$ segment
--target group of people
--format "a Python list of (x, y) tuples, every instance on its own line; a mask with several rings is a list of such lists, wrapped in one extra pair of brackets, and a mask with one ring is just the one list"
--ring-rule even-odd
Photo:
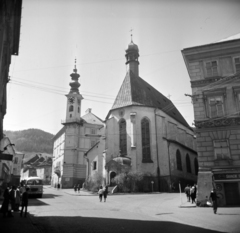
[(104, 197), (104, 201), (105, 203), (107, 198), (108, 192), (108, 186), (100, 186), (98, 192), (100, 202), (102, 202), (102, 197)]
[[(215, 189), (214, 187), (210, 193), (209, 198), (207, 196), (206, 199), (207, 203), (209, 203), (209, 205), (213, 207), (213, 211), (215, 215), (217, 212), (218, 205), (217, 203), (217, 199), (219, 198), (216, 191), (216, 187)], [(187, 185), (184, 190), (187, 197), (187, 201), (189, 202), (192, 201), (192, 203), (196, 203), (196, 199), (197, 187), (195, 183), (194, 186), (190, 187), (192, 186)]]
[(74, 191), (80, 193), (80, 188), (81, 190), (80, 184), (75, 184), (74, 187)]
[(4, 199), (1, 208), (1, 212), (3, 213), (3, 217), (13, 217), (12, 212), (19, 211), (19, 207), (21, 206), (20, 216), (22, 217), (24, 209), (25, 209), (25, 213), (24, 215), (26, 218), (27, 214), (28, 198), (28, 194), (29, 188), (25, 186), (23, 182), (21, 182), (20, 186), (14, 186), (14, 185), (10, 187), (8, 186), (5, 190), (3, 195)]
[(188, 202), (196, 203), (197, 191), (197, 186), (195, 183), (192, 187), (188, 184), (185, 188), (185, 191), (184, 189), (187, 199)]

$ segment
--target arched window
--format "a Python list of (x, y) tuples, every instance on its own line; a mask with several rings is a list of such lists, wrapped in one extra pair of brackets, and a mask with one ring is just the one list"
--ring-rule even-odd
[(186, 158), (186, 162), (187, 172), (190, 173), (191, 173), (191, 165), (189, 156), (187, 153)]
[(176, 154), (177, 168), (177, 169), (182, 171), (182, 165), (181, 158), (181, 154), (179, 150), (177, 150)]
[(72, 112), (74, 109), (73, 105), (70, 105), (69, 108), (69, 112)]
[(80, 113), (80, 108), (78, 106), (78, 113)]
[(120, 136), (119, 134), (120, 142), (120, 154), (122, 155), (126, 155), (127, 153), (127, 139), (126, 126), (126, 122), (123, 118), (121, 121), (120, 119), (119, 126), (119, 132)]
[(198, 161), (195, 157), (194, 161), (195, 173), (195, 175), (198, 175)]
[(147, 162), (147, 161), (151, 160), (150, 142), (150, 128), (149, 121), (145, 118), (141, 121), (141, 125), (142, 141), (142, 158), (143, 162)]

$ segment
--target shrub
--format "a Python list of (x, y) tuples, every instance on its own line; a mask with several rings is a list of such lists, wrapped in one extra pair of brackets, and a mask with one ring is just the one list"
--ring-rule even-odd
[(135, 192), (142, 191), (144, 184), (146, 176), (147, 178), (151, 178), (152, 176), (153, 175), (149, 173), (135, 172), (129, 171), (131, 172), (121, 173), (114, 178), (114, 180), (117, 184), (119, 189), (119, 191), (126, 192)]

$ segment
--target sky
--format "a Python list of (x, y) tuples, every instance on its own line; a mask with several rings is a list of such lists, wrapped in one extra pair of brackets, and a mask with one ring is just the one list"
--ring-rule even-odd
[(126, 74), (125, 51), (133, 34), (133, 42), (139, 46), (139, 76), (171, 100), (181, 113), (191, 127), (194, 120), (193, 107), (190, 98), (183, 94), (191, 94), (190, 79), (181, 52), (184, 48), (213, 43), (236, 34), (240, 33), (240, 1), (227, 0), (223, 1), (215, 0), (114, 0), (23, 0), (19, 54), (12, 57), (9, 75), (10, 79), (7, 90), (7, 113), (4, 119), (4, 130), (22, 130), (32, 128), (37, 128), (53, 134), (57, 133), (62, 127), (61, 121), (65, 119), (67, 99), (65, 95), (69, 93), (71, 79), (70, 75), (73, 71), (75, 57), (78, 72), (80, 76), (80, 92), (83, 97), (81, 111), (84, 116), (86, 109), (91, 108), (93, 113), (104, 120), (112, 106)]

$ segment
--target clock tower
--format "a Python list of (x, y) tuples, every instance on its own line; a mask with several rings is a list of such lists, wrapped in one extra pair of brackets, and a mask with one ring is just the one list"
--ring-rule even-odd
[(66, 119), (66, 123), (69, 122), (78, 122), (80, 121), (81, 111), (81, 101), (83, 98), (81, 94), (79, 92), (80, 82), (79, 84), (78, 80), (80, 76), (77, 72), (76, 65), (76, 58), (75, 60), (75, 65), (73, 70), (74, 72), (70, 75), (72, 80), (69, 84), (71, 88), (68, 94), (66, 95), (67, 99)]

